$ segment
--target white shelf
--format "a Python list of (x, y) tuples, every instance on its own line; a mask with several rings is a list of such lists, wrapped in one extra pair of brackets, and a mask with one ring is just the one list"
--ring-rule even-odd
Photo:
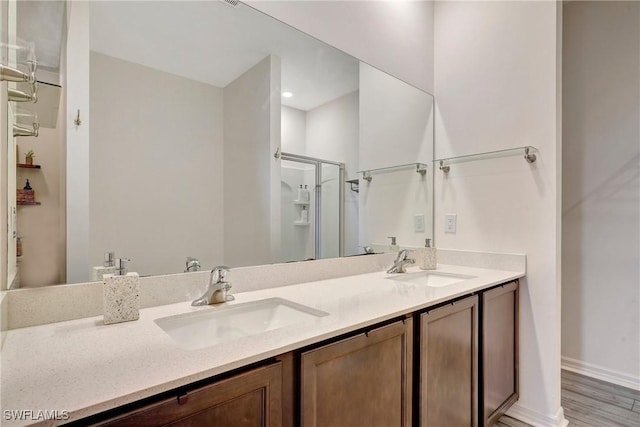
[(357, 173), (362, 173), (362, 179), (368, 181), (366, 182), (371, 182), (372, 178), (372, 172), (389, 172), (393, 170), (411, 168), (415, 167), (416, 172), (423, 176), (427, 173), (427, 165), (423, 163), (410, 163), (408, 164), (403, 164), (390, 166), (358, 171)]
[(297, 200), (294, 200), (294, 205), (298, 205), (307, 206), (311, 203), (309, 202)]
[(294, 221), (294, 225), (297, 226), (309, 226), (310, 224), (310, 222)]

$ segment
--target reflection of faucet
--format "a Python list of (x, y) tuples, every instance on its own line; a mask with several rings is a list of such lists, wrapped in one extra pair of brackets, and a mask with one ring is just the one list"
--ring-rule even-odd
[(406, 265), (415, 263), (415, 259), (408, 258), (409, 251), (403, 248), (398, 254), (394, 262), (393, 266), (386, 271), (390, 274), (395, 273), (406, 273)]
[[(226, 273), (230, 271), (229, 267), (219, 266), (211, 270), (210, 278), (208, 288), (204, 295), (192, 302), (191, 306), (199, 306), (213, 304), (223, 303), (227, 301), (231, 301), (235, 299), (232, 295), (227, 295), (227, 291), (231, 288), (231, 284), (224, 280), (226, 276)], [(214, 283), (214, 278), (217, 274), (217, 277)]]
[(185, 272), (189, 272), (200, 271), (201, 267), (201, 266), (198, 259), (193, 257), (187, 257), (186, 262), (186, 267)]

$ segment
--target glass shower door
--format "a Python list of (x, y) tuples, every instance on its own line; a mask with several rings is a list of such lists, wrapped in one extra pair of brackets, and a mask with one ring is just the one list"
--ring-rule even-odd
[(342, 256), (344, 164), (304, 156), (282, 153), (281, 172), (281, 241), (280, 262), (298, 261), (312, 259), (333, 258)]

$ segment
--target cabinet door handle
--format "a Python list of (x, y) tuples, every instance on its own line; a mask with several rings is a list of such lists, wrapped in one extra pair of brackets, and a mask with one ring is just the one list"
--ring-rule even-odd
[(188, 401), (188, 394), (187, 393), (177, 396), (177, 401), (179, 405), (183, 405), (187, 403)]

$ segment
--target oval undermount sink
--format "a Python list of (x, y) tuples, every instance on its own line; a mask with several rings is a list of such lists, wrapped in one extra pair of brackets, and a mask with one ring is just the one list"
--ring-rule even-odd
[(420, 272), (415, 272), (403, 274), (399, 274), (388, 277), (388, 279), (406, 283), (429, 286), (430, 287), (442, 287), (452, 285), (466, 280), (475, 278), (476, 276), (440, 272), (424, 271), (418, 271)]
[(329, 313), (279, 298), (270, 298), (257, 301), (231, 305), (213, 306), (194, 312), (156, 319), (155, 323), (165, 332), (182, 348), (189, 350), (199, 349), (236, 339), (249, 336), (326, 316)]

